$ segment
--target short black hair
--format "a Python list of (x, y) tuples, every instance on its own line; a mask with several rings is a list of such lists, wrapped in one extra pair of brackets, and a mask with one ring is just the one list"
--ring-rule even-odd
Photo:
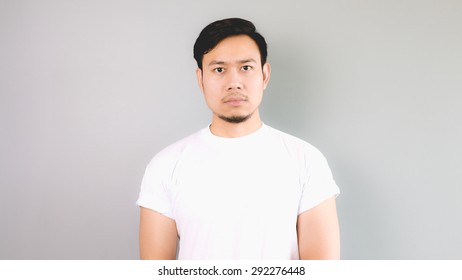
[(266, 63), (267, 55), (267, 45), (263, 36), (257, 32), (254, 24), (247, 20), (239, 18), (229, 18), (216, 21), (206, 26), (201, 32), (195, 42), (193, 51), (195, 59), (199, 68), (202, 70), (202, 64), (203, 56), (209, 52), (219, 44), (223, 40), (231, 36), (246, 35), (255, 41), (259, 49), (261, 58), (261, 63), (262, 67)]

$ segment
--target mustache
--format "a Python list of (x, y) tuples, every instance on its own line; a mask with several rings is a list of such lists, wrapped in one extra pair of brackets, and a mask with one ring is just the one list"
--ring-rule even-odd
[(247, 101), (248, 99), (248, 97), (242, 94), (237, 93), (233, 93), (233, 94), (228, 95), (223, 98), (222, 99), (223, 102), (235, 101), (239, 100), (240, 101)]

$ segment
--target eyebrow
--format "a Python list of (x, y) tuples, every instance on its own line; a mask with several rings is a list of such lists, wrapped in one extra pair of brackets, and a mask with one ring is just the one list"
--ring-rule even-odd
[[(227, 64), (227, 63), (223, 61), (213, 60), (208, 64), (209, 66), (216, 65), (222, 65)], [(256, 63), (256, 61), (254, 59), (250, 58), (249, 59), (245, 59), (237, 61), (238, 63), (242, 64), (251, 62)]]

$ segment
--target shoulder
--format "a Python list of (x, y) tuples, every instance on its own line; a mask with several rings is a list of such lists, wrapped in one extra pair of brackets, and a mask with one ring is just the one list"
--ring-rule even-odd
[(181, 157), (185, 150), (192, 146), (196, 145), (200, 141), (203, 130), (200, 130), (188, 136), (169, 145), (161, 150), (152, 158), (147, 167), (147, 169), (158, 168), (164, 169), (169, 168), (175, 165)]
[(274, 128), (267, 126), (272, 138), (282, 143), (289, 154), (293, 156), (301, 159), (310, 161), (315, 160), (323, 160), (324, 158), (323, 154), (313, 145), (308, 142), (297, 137)]

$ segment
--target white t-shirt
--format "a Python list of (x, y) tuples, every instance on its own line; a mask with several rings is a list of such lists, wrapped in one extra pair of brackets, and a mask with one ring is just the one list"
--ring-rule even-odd
[(315, 147), (297, 138), (263, 124), (261, 128), (252, 134), (236, 138), (224, 138), (213, 135), (208, 127), (167, 147), (156, 155), (147, 167), (137, 204), (143, 207), (152, 209), (176, 221), (179, 238), (179, 250), (178, 259), (299, 259), (296, 226), (298, 215), (322, 202), (328, 198), (339, 194), (339, 190), (333, 179), (325, 158)]

